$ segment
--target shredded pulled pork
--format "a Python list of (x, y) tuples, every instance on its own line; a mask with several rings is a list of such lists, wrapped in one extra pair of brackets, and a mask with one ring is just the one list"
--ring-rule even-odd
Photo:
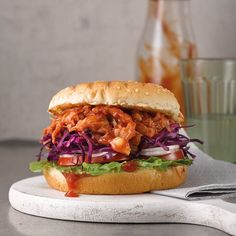
[(112, 106), (100, 105), (96, 106), (84, 105), (65, 110), (59, 115), (53, 119), (51, 125), (44, 130), (44, 134), (51, 134), (53, 143), (55, 143), (58, 136), (66, 129), (70, 132), (75, 131), (81, 132), (87, 130), (91, 131), (93, 139), (100, 144), (109, 145), (117, 152), (129, 155), (131, 150), (136, 150), (140, 142), (143, 135), (150, 137), (154, 136), (162, 129), (169, 126), (173, 121), (162, 114), (158, 112), (152, 113), (134, 110), (123, 110), (120, 108)]
[(165, 115), (158, 112), (152, 115), (150, 113), (146, 112), (134, 111), (131, 116), (132, 116), (133, 121), (136, 123), (136, 130), (142, 135), (144, 135), (150, 137), (150, 138), (156, 135), (161, 130), (165, 127), (167, 127), (167, 129), (172, 122), (173, 124), (173, 121), (167, 118)]

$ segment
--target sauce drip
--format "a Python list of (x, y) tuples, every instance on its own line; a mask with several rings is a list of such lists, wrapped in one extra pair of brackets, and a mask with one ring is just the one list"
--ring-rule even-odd
[(66, 192), (65, 196), (68, 197), (77, 197), (80, 195), (73, 191), (69, 191), (67, 192)]
[(64, 195), (67, 197), (77, 197), (80, 195), (77, 192), (77, 187), (79, 183), (80, 178), (84, 176), (82, 175), (81, 175), (70, 173), (63, 173), (63, 174), (66, 179), (66, 180), (68, 187), (68, 192)]

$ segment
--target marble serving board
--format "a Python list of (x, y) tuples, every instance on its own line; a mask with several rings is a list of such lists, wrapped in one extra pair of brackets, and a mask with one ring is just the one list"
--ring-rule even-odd
[(236, 199), (215, 199), (209, 200), (189, 201), (146, 193), (147, 194), (123, 195), (81, 195), (77, 198), (71, 198), (65, 197), (63, 193), (49, 188), (42, 176), (38, 176), (19, 181), (12, 185), (9, 192), (9, 200), (13, 208), (27, 214), (50, 218), (76, 221), (99, 222), (122, 223), (187, 223), (203, 225), (216, 228), (233, 235), (236, 235)]

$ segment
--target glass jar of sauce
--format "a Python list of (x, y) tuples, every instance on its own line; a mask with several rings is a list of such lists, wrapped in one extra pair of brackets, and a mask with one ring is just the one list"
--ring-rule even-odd
[(147, 17), (144, 29), (138, 45), (137, 56), (137, 77), (139, 81), (157, 83), (170, 90), (174, 93), (181, 107), (181, 110), (184, 114), (184, 100), (180, 75), (179, 60), (182, 59), (193, 58), (197, 56), (197, 52), (196, 45), (194, 40), (190, 15), (190, 0), (149, 0)]

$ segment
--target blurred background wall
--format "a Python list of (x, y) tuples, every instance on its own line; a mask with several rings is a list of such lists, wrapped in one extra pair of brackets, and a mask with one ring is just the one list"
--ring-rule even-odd
[[(46, 112), (48, 104), (52, 95), (63, 87), (83, 81), (104, 80), (130, 80), (135, 79), (134, 67), (136, 46), (142, 30), (146, 14), (147, 0), (39, 0), (35, 1), (29, 0), (0, 0), (0, 123), (0, 140), (12, 138), (39, 139), (42, 130), (49, 122), (48, 116)], [(236, 19), (235, 15), (236, 9), (236, 0), (191, 0), (193, 25), (200, 56), (205, 57), (236, 57)]]

